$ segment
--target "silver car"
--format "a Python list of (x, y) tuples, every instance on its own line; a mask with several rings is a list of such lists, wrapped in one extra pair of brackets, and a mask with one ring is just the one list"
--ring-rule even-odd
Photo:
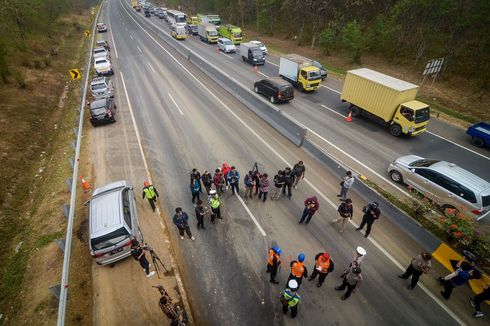
[(218, 46), (219, 47), (217, 48), (225, 53), (234, 53), (236, 52), (236, 48), (232, 41), (227, 38), (219, 38), (217, 42)]
[(107, 265), (130, 256), (131, 252), (131, 242), (135, 240), (142, 242), (142, 237), (138, 221), (135, 199), (132, 187), (125, 181), (119, 181), (104, 186), (95, 190), (89, 204), (89, 246), (91, 255), (99, 265)]
[(408, 155), (397, 158), (389, 165), (388, 171), (392, 180), (398, 183), (404, 183), (412, 187), (439, 205), (445, 212), (448, 210), (456, 210), (467, 215), (472, 215), (476, 220), (480, 220), (490, 213), (490, 183), (462, 168), (452, 163), (436, 160), (427, 159), (413, 155)]

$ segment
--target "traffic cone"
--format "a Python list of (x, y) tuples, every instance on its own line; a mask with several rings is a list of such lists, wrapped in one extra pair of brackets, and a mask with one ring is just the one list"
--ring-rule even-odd
[(258, 66), (256, 65), (254, 65), (253, 69), (256, 74), (258, 73)]
[(81, 183), (83, 191), (86, 193), (90, 191), (91, 187), (88, 181), (87, 181), (82, 177), (84, 176), (80, 176)]
[(346, 118), (346, 122), (351, 122), (352, 120), (352, 112), (351, 110)]

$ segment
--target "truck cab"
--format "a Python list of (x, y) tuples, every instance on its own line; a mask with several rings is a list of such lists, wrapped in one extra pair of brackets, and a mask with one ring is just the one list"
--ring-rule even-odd
[(198, 34), (201, 40), (206, 42), (209, 43), (217, 43), (218, 37), (218, 33), (216, 29), (216, 26), (210, 23), (206, 22), (202, 22), (198, 27)]
[(321, 74), (320, 70), (316, 67), (312, 66), (301, 67), (298, 77), (298, 83), (301, 90), (308, 91), (313, 91), (319, 88), (321, 79)]
[[(416, 100), (412, 100), (401, 104), (395, 114), (393, 118), (393, 123), (390, 127), (390, 132), (395, 135), (399, 133), (406, 134), (410, 136), (414, 136), (426, 131), (426, 126), (430, 118), (430, 110), (428, 105), (422, 102)], [(398, 127), (394, 127), (394, 124), (399, 125), (399, 132)]]
[(230, 40), (235, 44), (240, 44), (242, 41), (242, 32), (240, 27), (228, 24), (224, 25), (219, 26), (218, 31), (219, 35)]
[(296, 54), (287, 54), (280, 57), (279, 74), (282, 78), (288, 81), (302, 91), (314, 91), (320, 87), (321, 77), (321, 73), (319, 68), (313, 65), (312, 60)]
[(182, 39), (186, 39), (187, 37), (187, 35), (186, 24), (172, 24), (171, 29), (171, 34), (174, 38), (179, 40)]

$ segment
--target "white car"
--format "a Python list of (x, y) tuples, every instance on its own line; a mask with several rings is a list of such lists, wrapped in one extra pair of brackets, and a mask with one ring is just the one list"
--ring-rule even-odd
[(104, 47), (96, 47), (94, 50), (94, 55), (93, 53), (94, 60), (97, 58), (106, 58), (110, 59), (110, 55), (106, 48)]
[(100, 57), (102, 58), (96, 58), (94, 61), (94, 68), (98, 76), (107, 75), (112, 75), (113, 73), (112, 66), (110, 60), (104, 57)]
[(262, 42), (255, 40), (249, 42), (252, 43), (253, 43), (259, 46), (262, 51), (264, 55), (267, 55), (268, 51), (266, 47)]
[(107, 32), (107, 28), (106, 24), (102, 23), (98, 23), (96, 27), (97, 28), (97, 32), (100, 33)]
[(219, 38), (217, 42), (218, 46), (218, 49), (224, 52), (225, 53), (234, 53), (236, 52), (236, 48), (232, 41), (226, 38)]

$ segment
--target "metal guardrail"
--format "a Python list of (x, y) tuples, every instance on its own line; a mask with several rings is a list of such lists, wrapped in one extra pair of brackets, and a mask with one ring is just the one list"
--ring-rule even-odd
[(92, 35), (89, 50), (89, 57), (83, 78), (83, 82), (80, 107), (79, 108), (79, 118), (78, 129), (75, 128), (77, 138), (75, 148), (75, 158), (72, 165), (73, 171), (71, 182), (67, 182), (71, 192), (70, 199), (70, 203), (68, 207), (68, 219), (64, 249), (64, 256), (61, 282), (59, 286), (59, 302), (57, 324), (59, 326), (63, 326), (65, 322), (66, 305), (67, 299), (69, 270), (71, 249), (74, 216), (78, 173), (79, 159), (81, 144), (81, 140), (83, 128), (84, 114), (84, 110), (86, 99), (86, 93), (90, 71), (94, 41), (96, 33), (96, 25), (102, 6), (104, 2), (102, 2), (99, 7), (97, 12), (93, 20)]

